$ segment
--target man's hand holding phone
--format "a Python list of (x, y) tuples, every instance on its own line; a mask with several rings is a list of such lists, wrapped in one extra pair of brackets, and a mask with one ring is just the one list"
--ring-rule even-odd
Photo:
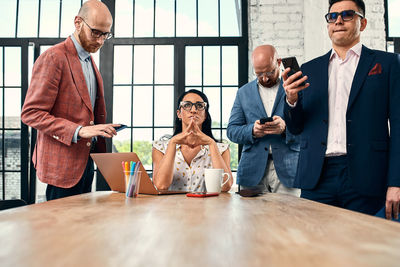
[(309, 78), (306, 76), (302, 77), (302, 73), (300, 70), (299, 66), (295, 57), (283, 58), (282, 62), (285, 68), (282, 74), (283, 82), (284, 80), (283, 86), (285, 90), (288, 102), (293, 105), (297, 102), (298, 98), (298, 92), (308, 87), (310, 83), (304, 83)]
[(280, 134), (285, 130), (286, 126), (286, 125), (283, 119), (279, 116), (272, 116), (272, 121), (268, 121), (264, 123), (259, 122), (263, 119), (255, 121), (253, 128), (253, 134), (256, 138), (260, 138), (268, 134)]

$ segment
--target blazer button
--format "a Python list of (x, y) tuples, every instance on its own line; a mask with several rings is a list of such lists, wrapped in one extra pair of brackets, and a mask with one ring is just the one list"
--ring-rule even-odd
[(326, 142), (321, 142), (321, 145), (326, 146), (327, 145)]
[(268, 147), (263, 148), (266, 150), (264, 151), (268, 151)]
[(91, 142), (87, 142), (87, 146), (90, 147), (91, 146)]
[(324, 119), (323, 121), (326, 125), (328, 122), (328, 120)]
[(94, 125), (94, 121), (90, 121), (89, 123), (90, 125)]

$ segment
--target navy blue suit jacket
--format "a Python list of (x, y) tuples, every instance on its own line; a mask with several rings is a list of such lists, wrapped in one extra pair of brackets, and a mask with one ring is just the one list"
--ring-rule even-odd
[[(376, 50), (372, 50), (363, 46), (359, 62), (352, 84), (346, 114), (346, 139), (349, 177), (355, 189), (362, 195), (382, 197), (384, 196), (388, 186), (400, 186), (400, 59), (399, 55)], [(300, 134), (300, 152), (298, 170), (294, 186), (304, 189), (313, 189), (319, 181), (325, 155), (328, 130), (328, 65), (331, 52), (324, 55), (302, 65), (303, 74), (308, 76), (309, 87), (299, 93), (299, 98), (295, 108), (290, 108), (285, 100), (285, 119), (288, 129), (294, 134)], [(390, 136), (389, 133), (388, 120), (390, 124)]]
[[(262, 138), (253, 138), (252, 133), (253, 126), (255, 121), (267, 116), (265, 109), (258, 91), (257, 79), (240, 88), (237, 92), (236, 98), (231, 113), (227, 130), (227, 136), (233, 142), (243, 145), (243, 148), (237, 172), (237, 184), (247, 186), (254, 186), (258, 184), (263, 177), (267, 165), (269, 149), (271, 144), (275, 168), (279, 179), (286, 187), (293, 187), (297, 166), (299, 150), (299, 145), (295, 140), (293, 135), (267, 135)], [(283, 118), (283, 110), (285, 98), (284, 90), (281, 82), (276, 96), (271, 116), (277, 115)]]

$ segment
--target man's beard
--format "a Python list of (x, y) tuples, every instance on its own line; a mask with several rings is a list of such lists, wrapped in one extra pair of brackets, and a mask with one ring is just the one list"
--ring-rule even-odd
[(99, 48), (101, 48), (101, 46), (99, 47), (95, 46), (90, 46), (90, 42), (89, 40), (86, 36), (83, 30), (79, 33), (79, 35), (78, 36), (82, 47), (88, 52), (90, 53), (94, 53), (97, 52)]

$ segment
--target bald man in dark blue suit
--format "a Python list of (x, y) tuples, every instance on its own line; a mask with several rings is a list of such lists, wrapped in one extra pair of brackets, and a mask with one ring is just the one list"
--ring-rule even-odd
[[(332, 42), (333, 49), (325, 55), (306, 63), (302, 67), (302, 71), (288, 77), (289, 68), (283, 72), (284, 86), (286, 93), (286, 101), (284, 111), (284, 119), (290, 132), (300, 136), (300, 153), (295, 186), (302, 189), (301, 197), (372, 215), (386, 205), (386, 218), (398, 218), (400, 193), (400, 55), (369, 49), (360, 43), (360, 35), (367, 25), (365, 17), (365, 3), (361, 0), (331, 0), (328, 14), (326, 16), (328, 32)], [(307, 83), (303, 86), (299, 86), (303, 82)]]

